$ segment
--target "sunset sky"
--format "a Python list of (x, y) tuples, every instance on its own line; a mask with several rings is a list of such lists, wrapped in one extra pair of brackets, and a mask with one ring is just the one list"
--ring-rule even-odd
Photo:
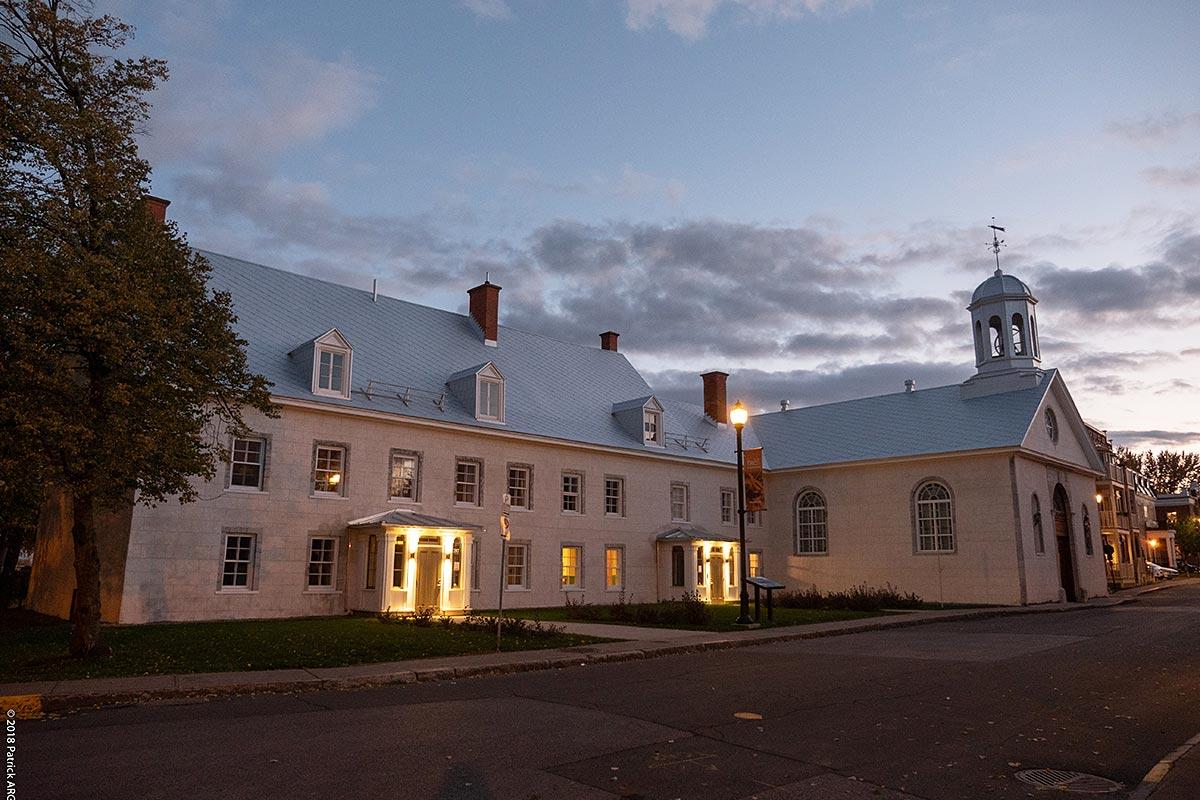
[(966, 302), (995, 266), (986, 244), (992, 215), (1008, 229), (1002, 267), (1030, 283), (1037, 297), (1044, 366), (1061, 369), (1084, 416), (1125, 444), (1200, 448), (1200, 11), (1196, 3), (923, 3), (798, 0), (469, 0), (463, 2), (221, 3), (104, 1), (97, 6), (137, 26), (129, 52), (165, 58), (173, 76), (157, 93), (142, 149), (154, 167), (153, 191), (174, 201), (169, 213), (196, 246), (369, 289), (374, 277), (388, 295), (458, 310), (487, 271), (502, 286), (501, 323), (591, 345), (609, 327), (622, 332), (621, 347), (661, 394), (699, 401), (701, 370), (729, 370), (731, 393), (767, 410), (902, 390), (905, 377), (925, 387), (962, 381), (974, 371)]

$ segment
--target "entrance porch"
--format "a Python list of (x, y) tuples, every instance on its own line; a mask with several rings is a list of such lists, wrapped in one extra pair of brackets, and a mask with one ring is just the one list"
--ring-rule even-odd
[(348, 522), (347, 609), (351, 611), (407, 613), (428, 609), (438, 613), (455, 613), (463, 611), (469, 604), (471, 534), (480, 530), (479, 526), (429, 516), (405, 509), (394, 509)]
[(737, 537), (729, 534), (711, 532), (697, 525), (679, 523), (655, 535), (658, 590), (660, 599), (678, 599), (687, 593), (694, 593), (707, 602), (718, 603), (736, 600), (740, 594)]

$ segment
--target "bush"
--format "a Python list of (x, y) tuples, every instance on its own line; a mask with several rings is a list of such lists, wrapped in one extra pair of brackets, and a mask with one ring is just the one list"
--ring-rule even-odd
[[(535, 638), (549, 638), (564, 633), (564, 627), (515, 617), (501, 617), (501, 635)], [(493, 616), (470, 614), (457, 623), (466, 629), (495, 631), (497, 624), (497, 618)]]
[(776, 605), (786, 608), (851, 610), (860, 611), (877, 611), (883, 609), (911, 609), (920, 607), (922, 600), (916, 593), (901, 593), (889, 583), (882, 588), (874, 588), (862, 584), (843, 591), (836, 591), (825, 594), (814, 588), (782, 591), (776, 594), (775, 601)]
[(642, 625), (679, 625), (702, 626), (710, 624), (712, 620), (711, 608), (695, 593), (686, 593), (681, 600), (671, 600), (652, 603), (634, 603), (622, 592), (614, 603), (605, 605), (588, 604), (581, 599), (575, 600), (568, 596), (564, 604), (567, 619), (614, 623), (632, 623)]

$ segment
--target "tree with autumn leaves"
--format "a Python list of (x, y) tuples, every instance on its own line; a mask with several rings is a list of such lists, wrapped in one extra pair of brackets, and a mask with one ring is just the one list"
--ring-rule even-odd
[(66, 498), (70, 513), (77, 601), (69, 650), (77, 657), (100, 653), (100, 559), (96, 514), (133, 502), (191, 501), (197, 496), (192, 477), (211, 478), (224, 452), (218, 430), (243, 430), (242, 408), (274, 414), (265, 379), (249, 370), (228, 295), (208, 288), (209, 267), (172, 224), (160, 224), (145, 211), (150, 167), (139, 155), (135, 137), (149, 117), (147, 94), (168, 77), (163, 61), (115, 56), (133, 35), (130, 27), (110, 16), (89, 17), (89, 7), (73, 0), (0, 0), (0, 360), (0, 489), (34, 481)]

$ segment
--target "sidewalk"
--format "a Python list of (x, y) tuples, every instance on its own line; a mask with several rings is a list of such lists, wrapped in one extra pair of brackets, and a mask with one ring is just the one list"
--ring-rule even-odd
[(1120, 605), (1147, 591), (1200, 582), (1195, 579), (1127, 590), (1116, 595), (1076, 604), (919, 611), (856, 620), (730, 632), (711, 632), (572, 622), (561, 624), (569, 632), (619, 640), (569, 648), (433, 658), (327, 668), (166, 675), (0, 684), (0, 709), (14, 709), (22, 719), (104, 706), (177, 698), (206, 697), (263, 692), (286, 692), (357, 688), (508, 673), (657, 657), (681, 653), (721, 649), (919, 625), (1011, 615), (1069, 612)]
[(1155, 800), (1193, 800), (1200, 795), (1200, 733), (1168, 755), (1152, 768), (1142, 782), (1129, 796), (1130, 800), (1144, 800), (1149, 797)]

